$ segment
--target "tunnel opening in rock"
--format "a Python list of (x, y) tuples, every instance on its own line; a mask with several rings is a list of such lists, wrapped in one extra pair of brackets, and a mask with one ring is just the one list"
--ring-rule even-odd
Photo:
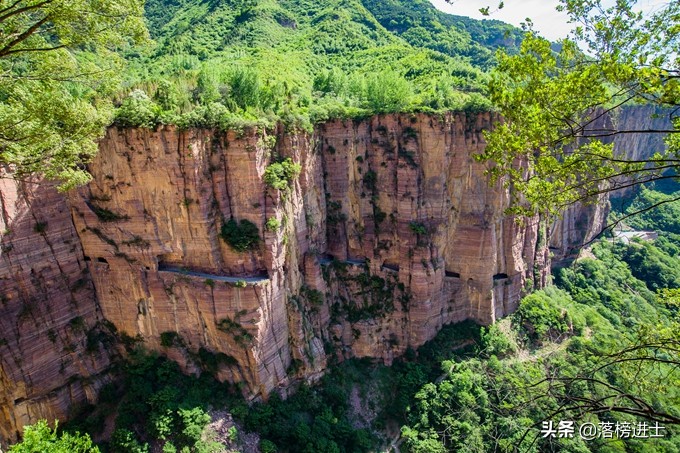
[(400, 268), (398, 263), (385, 261), (382, 266), (383, 270), (386, 270), (395, 272), (399, 272)]

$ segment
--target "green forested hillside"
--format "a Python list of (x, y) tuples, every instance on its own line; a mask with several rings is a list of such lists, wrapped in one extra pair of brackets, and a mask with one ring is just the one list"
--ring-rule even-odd
[(235, 127), (246, 122), (283, 120), (287, 124), (309, 127), (310, 123), (333, 117), (354, 117), (389, 111), (487, 110), (491, 107), (484, 95), (487, 70), (493, 62), (493, 51), (500, 46), (514, 48), (520, 40), (519, 30), (496, 21), (476, 21), (439, 12), (427, 1), (392, 0), (385, 2), (369, 0), (236, 0), (218, 1), (196, 0), (149, 0), (146, 4), (146, 15), (154, 45), (127, 54), (130, 65), (126, 87), (119, 100), (118, 123), (122, 125), (152, 125), (158, 123), (176, 123), (182, 125)]

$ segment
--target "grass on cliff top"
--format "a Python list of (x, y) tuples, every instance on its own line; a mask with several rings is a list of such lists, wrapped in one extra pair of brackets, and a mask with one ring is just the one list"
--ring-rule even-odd
[(439, 12), (428, 1), (322, 0), (231, 0), (218, 2), (201, 0), (148, 0), (145, 13), (156, 45), (130, 52), (126, 92), (121, 94), (116, 123), (122, 126), (153, 127), (158, 124), (176, 124), (183, 127), (207, 127), (236, 128), (251, 124), (272, 124), (277, 121), (309, 129), (313, 123), (333, 118), (355, 118), (389, 112), (483, 111), (492, 108), (485, 96), (486, 71), (493, 63), (493, 51), (500, 47), (514, 49), (521, 39), (520, 31), (498, 21), (476, 21)]

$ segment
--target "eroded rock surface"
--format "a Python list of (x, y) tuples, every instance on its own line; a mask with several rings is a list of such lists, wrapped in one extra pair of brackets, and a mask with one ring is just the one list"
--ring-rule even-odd
[[(94, 399), (116, 347), (105, 342), (111, 331), (178, 361), (187, 372), (212, 371), (222, 380), (243, 383), (244, 395), (255, 399), (277, 390), (285, 393), (292, 380), (320, 378), (330, 360), (368, 356), (387, 362), (433, 338), (443, 325), (470, 319), (486, 325), (514, 310), (524, 288), (545, 284), (549, 270), (548, 241), (536, 218), (519, 222), (503, 213), (510, 199), (504, 189), (489, 186), (483, 166), (472, 157), (484, 147), (482, 131), (490, 127), (492, 115), (449, 114), (444, 116), (393, 114), (362, 121), (331, 121), (311, 133), (190, 130), (162, 127), (158, 131), (111, 128), (100, 144), (100, 152), (91, 166), (94, 181), (65, 199), (48, 186), (33, 186), (4, 179), (0, 188), (3, 204), (1, 338), (1, 436), (12, 439), (21, 425), (41, 418), (66, 418), (70, 407)], [(252, 221), (262, 240), (253, 250), (237, 252), (220, 237), (221, 226), (230, 219)], [(286, 190), (268, 188), (263, 179), (268, 164), (289, 157), (302, 168)]]
[[(537, 222), (530, 218), (521, 224), (503, 214), (509, 199), (504, 189), (489, 187), (483, 167), (472, 158), (484, 145), (481, 131), (490, 126), (491, 115), (473, 116), (386, 115), (360, 122), (334, 121), (321, 126), (314, 134), (280, 132), (275, 138), (263, 132), (180, 131), (169, 126), (156, 131), (110, 129), (92, 166), (95, 181), (70, 199), (74, 217), (104, 317), (130, 337), (140, 336), (148, 347), (165, 351), (189, 367), (199, 350), (215, 355), (220, 378), (246, 382), (248, 395), (265, 395), (277, 387), (286, 387), (291, 378), (320, 376), (326, 366), (328, 352), (333, 351), (340, 357), (376, 357), (390, 363), (392, 359), (432, 338), (444, 324), (470, 319), (487, 324), (515, 309), (522, 287), (534, 280), (534, 263), (543, 270), (547, 247), (537, 244)], [(230, 218), (250, 221), (260, 229), (264, 242), (253, 251), (237, 252), (219, 237), (221, 225)], [(301, 165), (302, 171), (287, 190), (274, 190), (263, 182), (264, 171), (274, 160), (288, 157)], [(243, 282), (220, 281), (210, 275), (243, 278)], [(282, 226), (271, 231), (264, 226), (273, 217)], [(175, 337), (177, 344), (161, 343), (162, 335)]]
[(77, 406), (95, 401), (99, 389), (108, 379), (107, 371), (110, 364), (110, 351), (104, 347), (109, 333), (99, 310), (88, 268), (85, 262), (80, 241), (72, 222), (69, 208), (64, 198), (50, 185), (38, 180), (14, 181), (5, 169), (0, 169), (0, 445), (8, 439), (13, 439), (25, 424), (35, 422), (38, 418), (66, 419)]

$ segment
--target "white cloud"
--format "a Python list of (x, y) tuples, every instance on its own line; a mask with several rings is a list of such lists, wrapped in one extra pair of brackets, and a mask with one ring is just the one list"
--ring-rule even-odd
[(488, 6), (493, 10), (498, 4), (498, 0), (455, 0), (451, 5), (444, 0), (431, 0), (435, 7), (447, 13), (479, 19), (495, 19), (518, 26), (528, 18), (533, 21), (535, 29), (543, 36), (554, 41), (566, 37), (572, 27), (568, 22), (566, 14), (556, 11), (555, 7), (559, 2), (550, 0), (507, 0), (503, 9), (496, 11), (489, 17), (485, 17), (479, 12), (480, 8)]
[[(430, 0), (435, 7), (447, 13), (479, 19), (495, 19), (518, 26), (528, 17), (533, 21), (535, 30), (548, 39), (554, 41), (567, 37), (573, 26), (569, 24), (567, 14), (556, 11), (555, 7), (559, 4), (559, 0), (506, 0), (504, 8), (496, 11), (489, 17), (485, 17), (479, 12), (480, 8), (488, 6), (492, 11), (498, 4), (498, 0), (454, 0), (451, 5), (444, 0)], [(647, 12), (658, 10), (662, 5), (666, 4), (668, 0), (642, 0), (637, 2), (636, 9)], [(604, 5), (613, 4), (613, 0), (603, 0)]]

